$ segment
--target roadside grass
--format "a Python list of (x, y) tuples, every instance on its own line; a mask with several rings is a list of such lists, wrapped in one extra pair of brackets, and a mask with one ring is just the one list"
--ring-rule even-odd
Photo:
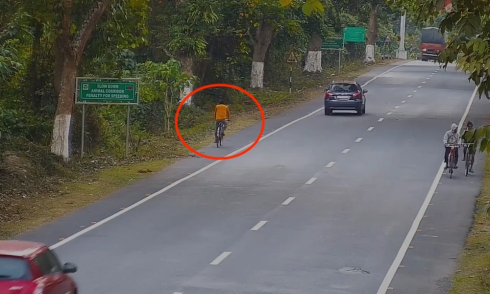
[(477, 200), (476, 209), (473, 224), (470, 232), (467, 238), (464, 250), (460, 261), (459, 268), (453, 279), (451, 294), (486, 294), (490, 293), (490, 218), (487, 212), (490, 205), (490, 157), (487, 157), (484, 170), (483, 186), (480, 195)]
[[(86, 168), (74, 175), (74, 179), (60, 181), (60, 190), (49, 193), (45, 193), (24, 199), (14, 199), (8, 204), (16, 209), (9, 216), (8, 221), (3, 221), (0, 227), (0, 239), (8, 239), (46, 224), (95, 202), (124, 187), (163, 169), (181, 159), (193, 155), (179, 141), (176, 135), (155, 137), (151, 138), (151, 143), (140, 147), (136, 155), (124, 164), (105, 168)], [(367, 66), (358, 64), (345, 65), (343, 74), (334, 76), (327, 71), (321, 74), (303, 75), (299, 74), (293, 92), (289, 95), (289, 88), (281, 87), (282, 89), (253, 91), (252, 93), (260, 102), (267, 118), (275, 115), (306, 102), (321, 98), (325, 87), (332, 78), (339, 79), (353, 79), (372, 70), (377, 67), (386, 66), (399, 60), (384, 60), (375, 65)], [(182, 135), (186, 142), (195, 149), (199, 149), (213, 143), (213, 134), (214, 128), (213, 121), (197, 124), (193, 127), (182, 131)], [(230, 135), (259, 122), (261, 118), (254, 104), (234, 113), (227, 132)], [(81, 163), (93, 162), (99, 159), (86, 158)]]

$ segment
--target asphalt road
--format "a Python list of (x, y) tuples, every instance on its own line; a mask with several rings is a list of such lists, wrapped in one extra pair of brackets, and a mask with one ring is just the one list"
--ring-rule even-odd
[[(369, 81), (367, 112), (363, 117), (347, 114), (323, 115), (321, 99), (267, 120), (264, 138), (253, 150), (241, 157), (206, 167), (211, 161), (200, 158), (189, 158), (156, 175), (130, 186), (99, 202), (47, 226), (17, 238), (41, 241), (53, 246), (63, 260), (75, 262), (80, 268), (74, 276), (80, 287), (80, 293), (134, 294), (175, 293), (193, 294), (276, 293), (382, 294), (390, 287), (389, 293), (446, 293), (471, 222), (475, 198), (481, 187), (483, 156), (477, 156), (474, 175), (464, 177), (462, 161), (452, 180), (446, 174), (439, 178), (443, 152), (442, 137), (453, 122), (459, 123), (474, 90), (464, 74), (455, 72), (452, 67), (445, 71), (432, 63), (415, 61), (396, 67), (379, 69), (358, 79), (361, 84)], [(207, 154), (224, 156), (252, 142), (258, 134), (259, 126), (253, 126), (224, 140), (223, 149), (210, 146), (202, 151)], [(468, 116), (476, 125), (484, 123), (490, 106), (489, 101), (481, 101), (476, 97)], [(150, 195), (152, 197), (131, 209), (126, 208)], [(309, 114), (285, 128), (280, 127)], [(171, 182), (171, 187), (157, 193)], [(413, 221), (422, 217), (420, 225)], [(409, 235), (417, 229), (413, 240)]]

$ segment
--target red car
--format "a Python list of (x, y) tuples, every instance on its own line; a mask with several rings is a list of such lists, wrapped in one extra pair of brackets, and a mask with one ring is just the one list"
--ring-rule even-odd
[(78, 294), (76, 282), (67, 274), (76, 272), (77, 268), (74, 264), (68, 263), (61, 265), (55, 253), (46, 246), (40, 243), (10, 240), (0, 240), (0, 294)]

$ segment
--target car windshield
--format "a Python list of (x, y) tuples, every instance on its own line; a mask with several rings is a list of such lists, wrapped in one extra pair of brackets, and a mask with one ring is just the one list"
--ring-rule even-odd
[(357, 85), (346, 83), (340, 83), (336, 84), (332, 84), (330, 88), (331, 91), (336, 92), (357, 92), (358, 90), (356, 86)]
[(5, 280), (31, 280), (31, 274), (29, 266), (27, 261), (21, 258), (14, 257), (0, 256), (0, 281)]

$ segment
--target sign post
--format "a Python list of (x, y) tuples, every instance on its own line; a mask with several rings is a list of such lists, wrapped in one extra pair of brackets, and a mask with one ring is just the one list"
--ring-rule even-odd
[(327, 38), (322, 42), (322, 46), (321, 49), (324, 50), (334, 50), (338, 51), (338, 72), (340, 75), (341, 71), (341, 53), (344, 47), (344, 40), (340, 38)]
[(126, 157), (129, 157), (129, 144), (130, 122), (130, 106), (139, 104), (139, 79), (123, 79), (101, 78), (77, 77), (76, 80), (75, 104), (82, 104), (82, 123), (81, 146), (81, 158), (84, 154), (85, 140), (84, 141), (85, 130), (85, 125), (86, 105), (123, 105), (127, 106), (126, 131)]
[(289, 92), (291, 95), (292, 89), (292, 64), (298, 62), (298, 60), (294, 51), (295, 50), (291, 50), (286, 61), (288, 63), (290, 63), (290, 68), (289, 85)]

